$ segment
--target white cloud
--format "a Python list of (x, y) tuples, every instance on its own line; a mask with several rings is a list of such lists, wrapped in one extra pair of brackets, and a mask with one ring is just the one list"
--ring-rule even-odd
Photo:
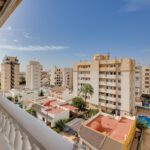
[(26, 52), (35, 51), (57, 51), (67, 49), (70, 47), (66, 46), (58, 46), (52, 45), (48, 46), (50, 45), (38, 46), (39, 45), (34, 46), (30, 45), (31, 46), (23, 46), (9, 45), (0, 45), (0, 50), (4, 50), (17, 51), (28, 51)]
[(12, 27), (11, 26), (7, 26), (9, 27), (6, 27), (7, 32), (8, 31), (12, 31)]
[(20, 41), (16, 39), (12, 40), (16, 43), (18, 43)]
[(132, 12), (144, 9), (150, 7), (150, 0), (124, 0), (126, 3), (123, 9), (124, 11), (128, 12)]
[(30, 34), (28, 33), (23, 33), (24, 38), (29, 39), (31, 39), (32, 38)]

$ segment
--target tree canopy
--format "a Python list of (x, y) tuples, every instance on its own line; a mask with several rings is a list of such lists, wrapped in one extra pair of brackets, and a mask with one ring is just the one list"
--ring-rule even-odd
[(86, 109), (86, 105), (85, 101), (81, 98), (79, 97), (75, 97), (74, 99), (73, 97), (72, 104), (73, 106), (77, 107), (80, 111), (84, 111)]
[(93, 89), (92, 85), (88, 84), (83, 84), (80, 89), (80, 94), (83, 94), (83, 96), (86, 102), (87, 96), (88, 94), (91, 95), (94, 93), (94, 89)]

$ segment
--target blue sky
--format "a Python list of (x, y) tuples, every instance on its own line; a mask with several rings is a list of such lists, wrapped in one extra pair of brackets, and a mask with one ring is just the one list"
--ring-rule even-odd
[(0, 63), (5, 55), (16, 56), (19, 58), (21, 65), (21, 70), (25, 70), (28, 60), (39, 60), (43, 66), (47, 69), (54, 65), (65, 66), (69, 67), (79, 60), (89, 60), (94, 53), (107, 53), (109, 52), (112, 57), (126, 57), (135, 58), (139, 64), (146, 65), (150, 65), (150, 0), (79, 0), (24, 0), (5, 24), (0, 31)]

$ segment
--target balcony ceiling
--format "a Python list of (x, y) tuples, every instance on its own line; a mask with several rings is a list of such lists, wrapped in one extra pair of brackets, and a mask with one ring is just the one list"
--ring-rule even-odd
[(0, 0), (0, 27), (2, 27), (2, 26), (9, 17), (13, 12), (19, 4), (21, 1), (22, 0)]

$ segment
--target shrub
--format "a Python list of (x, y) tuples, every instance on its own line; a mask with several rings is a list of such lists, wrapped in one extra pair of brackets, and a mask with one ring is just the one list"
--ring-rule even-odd
[(86, 108), (86, 103), (83, 99), (79, 97), (75, 97), (74, 99), (73, 97), (72, 104), (72, 105), (78, 108), (80, 112), (81, 111), (84, 111)]
[(148, 129), (148, 124), (145, 120), (145, 122), (138, 120), (136, 124), (137, 128), (141, 130), (141, 131), (144, 130)]
[(57, 132), (59, 132), (63, 131), (64, 127), (65, 127), (65, 123), (68, 121), (64, 119), (60, 119), (62, 120), (58, 120), (55, 124), (54, 130)]
[(98, 109), (89, 109), (87, 112), (87, 117), (89, 118), (97, 114), (99, 111)]
[(28, 109), (27, 112), (32, 115), (36, 117), (36, 111), (32, 109)]

